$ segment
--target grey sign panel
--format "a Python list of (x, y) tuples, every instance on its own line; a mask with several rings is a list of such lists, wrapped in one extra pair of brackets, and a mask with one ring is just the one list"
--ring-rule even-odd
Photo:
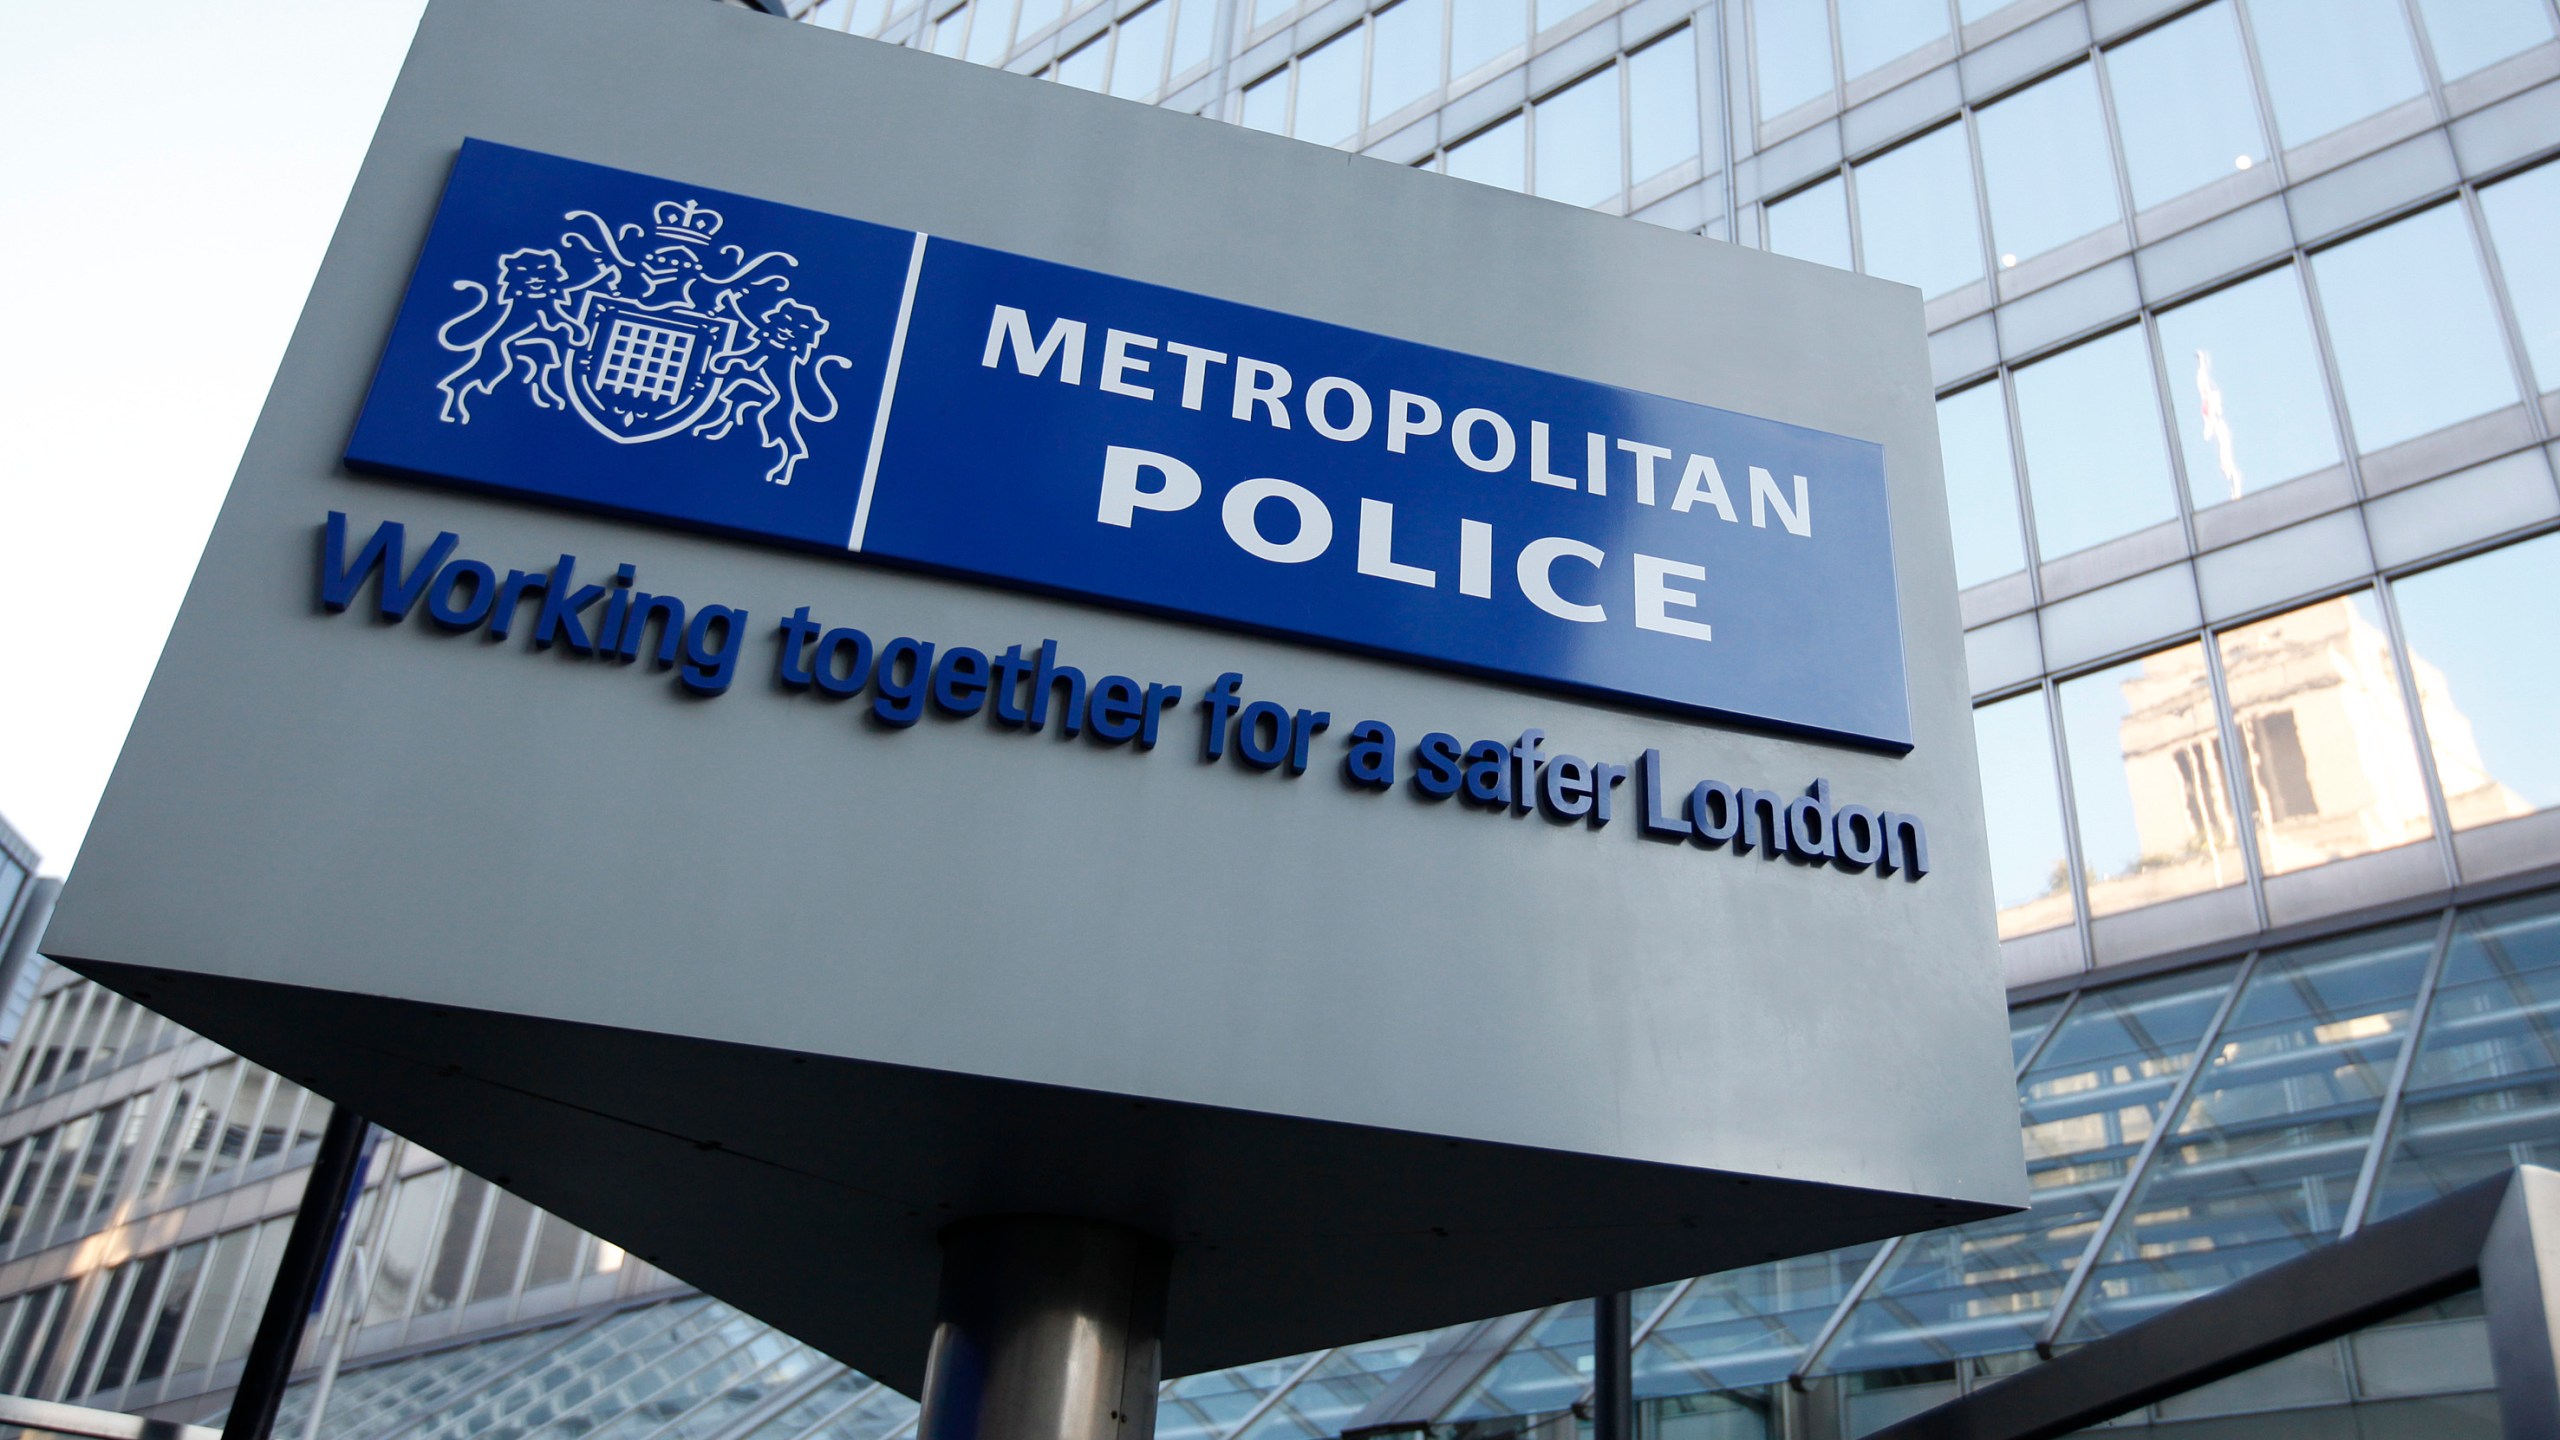
[[(1176, 1244), (1165, 1363), (1176, 1374), (1962, 1220), (2023, 1202), (1979, 793), (1918, 297), (1910, 289), (690, 0), (441, 0), (428, 12), (47, 940), (48, 951), (904, 1388), (920, 1377), (941, 1226), (971, 1213), (1060, 1212), (1128, 1222)], [(1908, 684), (1910, 753), (1811, 741), (1203, 624), (348, 470), (340, 462), (448, 174), (471, 137), (876, 223), (1880, 445)], [(1707, 779), (1922, 817), (1930, 868), (1852, 869), (1641, 835), (1633, 776), (1607, 825), (1346, 782), (1349, 727), (1374, 717), (1409, 751), (1430, 731), (1629, 765), (1650, 750), (1667, 796)], [(725, 694), (697, 696), (666, 670), (466, 631), (319, 602), (324, 519), (336, 511), (351, 551), (388, 519), (497, 571), (633, 566), (638, 587), (746, 611), (747, 661)], [(998, 652), (1054, 640), (1061, 663), (1185, 688), (1155, 750), (952, 718), (884, 725), (870, 704), (774, 682), (774, 623), (803, 606), (823, 623)], [(1201, 696), (1232, 671), (1240, 699), (1330, 714), (1305, 773), (1201, 759)]]

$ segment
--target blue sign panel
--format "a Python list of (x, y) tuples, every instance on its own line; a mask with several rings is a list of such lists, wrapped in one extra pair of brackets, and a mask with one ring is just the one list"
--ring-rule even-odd
[(1910, 734), (1882, 455), (1879, 445), (941, 239), (475, 141), (464, 145), (349, 449), (351, 463), (883, 559), (1562, 688), (1906, 750)]

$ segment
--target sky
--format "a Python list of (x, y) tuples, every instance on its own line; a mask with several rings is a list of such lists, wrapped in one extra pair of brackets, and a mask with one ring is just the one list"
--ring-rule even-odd
[(44, 852), (43, 871), (62, 874), (75, 857), (422, 10), (422, 0), (231, 0), (133, 11), (20, 2), (0, 10), (0, 247), (0, 272), (14, 277), (0, 306), (0, 618), (0, 814)]

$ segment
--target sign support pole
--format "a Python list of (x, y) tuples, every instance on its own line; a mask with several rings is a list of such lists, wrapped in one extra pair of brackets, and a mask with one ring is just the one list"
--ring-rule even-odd
[(1594, 1299), (1594, 1385), (1592, 1415), (1592, 1440), (1634, 1440), (1634, 1407), (1631, 1344), (1633, 1325), (1631, 1293), (1615, 1290)]
[(368, 1122), (343, 1104), (334, 1108), (322, 1133), (295, 1220), (287, 1238), (270, 1294), (250, 1347), (223, 1432), (225, 1440), (268, 1440), (307, 1323), (323, 1284), (346, 1219), (352, 1192), (360, 1182)]
[(962, 1221), (944, 1230), (939, 1302), (924, 1388), (917, 1440), (1151, 1440), (1154, 1430), (1170, 1252), (1161, 1242), (1117, 1225), (1063, 1217), (1001, 1216)]

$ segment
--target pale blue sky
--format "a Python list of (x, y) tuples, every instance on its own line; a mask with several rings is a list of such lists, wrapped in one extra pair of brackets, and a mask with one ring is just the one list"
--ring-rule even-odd
[(418, 0), (235, 0), (117, 12), (89, 6), (17, 4), (0, 11), (0, 234), (0, 272), (11, 278), (0, 311), (0, 614), (9, 620), (0, 684), (0, 813), (44, 850), (46, 872), (68, 868), (107, 777), (422, 8)]

